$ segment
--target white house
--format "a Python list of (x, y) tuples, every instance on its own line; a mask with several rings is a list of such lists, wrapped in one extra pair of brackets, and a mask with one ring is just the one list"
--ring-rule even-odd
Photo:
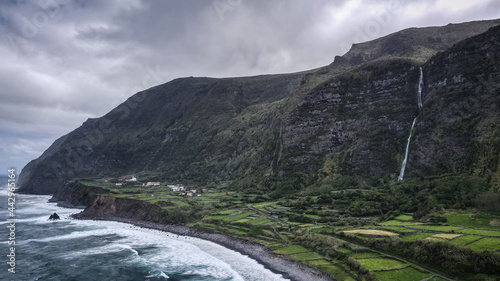
[(185, 188), (181, 186), (172, 185), (168, 185), (169, 188), (173, 191), (185, 191)]

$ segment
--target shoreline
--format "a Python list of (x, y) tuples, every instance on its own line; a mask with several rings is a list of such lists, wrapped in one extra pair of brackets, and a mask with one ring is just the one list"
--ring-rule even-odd
[(255, 260), (273, 273), (280, 274), (285, 278), (294, 281), (308, 281), (312, 280), (319, 281), (330, 281), (335, 279), (313, 268), (292, 260), (285, 256), (276, 254), (272, 252), (264, 246), (253, 242), (244, 240), (226, 235), (214, 233), (203, 232), (186, 226), (174, 225), (169, 225), (146, 221), (139, 221), (114, 217), (92, 217), (82, 216), (82, 213), (78, 213), (70, 216), (75, 219), (88, 220), (115, 221), (125, 223), (144, 228), (154, 229), (179, 235), (193, 237), (212, 242), (251, 258)]
[[(268, 248), (262, 245), (252, 241), (223, 234), (207, 232), (183, 225), (177, 225), (171, 224), (169, 220), (157, 215), (150, 215), (160, 213), (160, 212), (151, 206), (157, 206), (145, 202), (129, 199), (110, 198), (106, 196), (98, 195), (94, 197), (86, 196), (87, 192), (102, 190), (99, 188), (84, 186), (85, 193), (75, 195), (75, 190), (81, 186), (77, 182), (66, 186), (69, 188), (66, 192), (54, 194), (48, 202), (55, 203), (60, 207), (76, 209), (81, 211), (70, 216), (75, 219), (88, 220), (113, 221), (126, 223), (140, 227), (158, 230), (184, 236), (193, 237), (212, 242), (231, 250), (247, 256), (256, 261), (272, 272), (292, 281), (330, 281), (336, 279), (318, 270), (294, 260), (285, 255), (280, 255), (273, 252)], [(85, 206), (84, 210), (80, 209)]]

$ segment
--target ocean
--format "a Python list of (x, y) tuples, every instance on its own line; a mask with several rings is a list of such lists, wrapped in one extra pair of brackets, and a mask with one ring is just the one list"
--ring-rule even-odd
[[(58, 207), (55, 203), (47, 203), (50, 196), (28, 195), (16, 195), (14, 215), (16, 220), (14, 230), (9, 217), (7, 189), (4, 185), (0, 192), (0, 258), (2, 266), (0, 268), (0, 280), (60, 280), (64, 281), (95, 280), (103, 281), (108, 280), (148, 280), (152, 281), (161, 280), (175, 281), (180, 280), (259, 280), (274, 281), (289, 280), (270, 271), (253, 259), (209, 241), (143, 228), (120, 222), (83, 220), (74, 219), (69, 216), (82, 210)], [(48, 221), (49, 215), (55, 212), (61, 217), (60, 221)], [(15, 237), (15, 245), (8, 245), (9, 237)], [(13, 257), (15, 264), (9, 263)], [(12, 253), (10, 247), (16, 247)]]

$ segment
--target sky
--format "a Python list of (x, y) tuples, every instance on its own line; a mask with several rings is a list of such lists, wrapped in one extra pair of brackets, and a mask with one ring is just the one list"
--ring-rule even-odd
[(317, 68), (331, 63), (335, 56), (346, 53), (352, 44), (371, 40), (410, 27), (425, 27), (470, 21), (500, 18), (500, 0), (418, 0), (414, 1), (392, 0), (191, 0), (164, 1), (114, 0), (1, 0), (0, 8), (0, 165), (3, 169), (14, 168), (19, 172), (29, 161), (38, 157), (58, 138), (74, 130), (88, 119), (102, 116), (137, 92), (179, 77), (193, 76), (230, 77), (277, 73), (288, 73)]

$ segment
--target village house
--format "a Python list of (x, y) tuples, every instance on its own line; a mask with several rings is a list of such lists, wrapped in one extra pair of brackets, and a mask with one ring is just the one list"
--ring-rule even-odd
[(168, 187), (173, 191), (185, 191), (185, 188), (181, 186), (171, 185), (166, 186)]

